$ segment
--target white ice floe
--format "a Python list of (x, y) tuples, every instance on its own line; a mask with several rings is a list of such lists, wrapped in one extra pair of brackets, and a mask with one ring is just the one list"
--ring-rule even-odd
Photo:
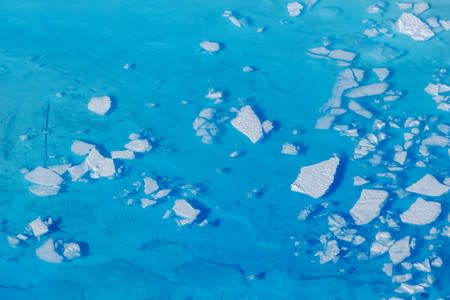
[(411, 9), (413, 8), (413, 4), (409, 2), (397, 2), (397, 4), (400, 10), (406, 10)]
[(110, 110), (111, 106), (111, 98), (108, 96), (100, 96), (98, 97), (92, 97), (89, 102), (88, 105), (88, 109), (93, 112), (97, 114), (102, 116), (104, 115)]
[(200, 212), (200, 210), (193, 208), (186, 200), (182, 199), (177, 199), (179, 200), (176, 200), (174, 205), (172, 209), (178, 217), (182, 218), (183, 219), (178, 222), (180, 225), (184, 225), (192, 223), (196, 219)]
[(142, 153), (151, 151), (152, 147), (150, 143), (149, 143), (147, 139), (134, 139), (124, 145), (125, 148), (131, 151), (138, 153)]
[(438, 197), (448, 192), (450, 187), (445, 185), (441, 183), (433, 176), (429, 174), (427, 174), (413, 184), (406, 188), (406, 191), (422, 195)]
[(327, 241), (326, 239), (321, 238), (321, 241), (324, 246), (324, 251), (318, 251), (315, 255), (315, 256), (319, 256), (320, 261), (320, 265), (331, 261), (336, 261), (340, 252), (338, 245), (336, 240)]
[(231, 23), (237, 27), (242, 27), (242, 25), (240, 21), (233, 15), (232, 11), (227, 10), (226, 9), (222, 15), (223, 17), (228, 18)]
[(357, 225), (364, 225), (369, 223), (379, 216), (380, 212), (386, 201), (388, 197), (388, 193), (383, 190), (363, 189), (361, 193), (359, 198), (353, 207), (351, 208), (350, 213), (352, 217)]
[(200, 43), (200, 47), (206, 51), (211, 53), (218, 52), (220, 49), (221, 48), (219, 43), (218, 42), (210, 41), (203, 41), (201, 42)]
[(379, 82), (381, 83), (375, 83), (363, 86), (357, 87), (351, 90), (347, 93), (346, 94), (347, 97), (352, 98), (368, 97), (382, 94), (387, 90), (388, 86), (388, 84), (384, 82)]
[(299, 16), (303, 8), (303, 5), (296, 1), (295, 2), (291, 2), (287, 4), (287, 8), (289, 16), (294, 17)]
[(423, 140), (420, 146), (419, 151), (423, 156), (428, 156), (429, 154), (429, 147), (439, 147), (444, 148), (448, 146), (449, 144), (449, 140), (447, 137), (435, 134), (434, 134), (429, 137)]
[(349, 110), (350, 110), (359, 115), (363, 117), (368, 119), (372, 118), (373, 114), (369, 111), (365, 109), (357, 102), (353, 100), (351, 100), (348, 105)]
[(165, 197), (169, 195), (171, 191), (171, 189), (161, 189), (163, 190), (159, 190), (153, 197), (154, 200), (160, 199)]
[(405, 151), (396, 151), (394, 155), (394, 161), (398, 163), (400, 165), (404, 165), (405, 162), (407, 157), (407, 152)]
[(41, 167), (36, 167), (35, 169), (25, 174), (25, 176), (24, 176), (26, 180), (35, 184), (45, 186), (58, 186), (63, 182), (63, 178), (55, 172), (49, 169)]
[(50, 238), (42, 245), (35, 250), (36, 255), (42, 260), (47, 262), (54, 263), (60, 263), (63, 261), (63, 257), (59, 254), (56, 251), (54, 243), (54, 240)]
[(450, 20), (440, 20), (440, 22), (441, 26), (445, 29), (443, 30), (449, 31), (450, 29)]
[(71, 166), (71, 164), (60, 164), (58, 165), (47, 166), (49, 167), (47, 168), (55, 172), (59, 175), (63, 175)]
[(147, 195), (151, 194), (159, 190), (159, 186), (157, 182), (157, 181), (150, 177), (146, 177), (143, 179), (144, 183), (144, 193)]
[(81, 164), (73, 166), (68, 169), (68, 171), (71, 177), (72, 181), (77, 181), (81, 179), (89, 170), (89, 167), (87, 163), (87, 158), (86, 160), (81, 163)]
[(420, 41), (424, 41), (429, 39), (433, 37), (434, 33), (426, 23), (425, 23), (419, 18), (413, 14), (409, 13), (403, 13), (400, 17), (397, 22), (398, 29), (400, 33), (410, 36), (413, 40)]
[(298, 155), (298, 150), (299, 150), (297, 146), (291, 143), (284, 143), (282, 146), (281, 153), (287, 155), (294, 155), (292, 156)]
[(141, 206), (142, 208), (146, 208), (146, 207), (155, 205), (158, 202), (156, 201), (151, 199), (145, 198), (141, 198), (140, 201), (141, 202)]
[(441, 203), (432, 201), (427, 201), (419, 197), (408, 209), (400, 215), (400, 218), (403, 223), (418, 225), (426, 225), (431, 223), (435, 221), (439, 216), (441, 212)]
[(372, 70), (380, 81), (383, 81), (389, 76), (390, 72), (388, 68), (373, 68)]
[(392, 262), (395, 265), (401, 262), (405, 259), (411, 255), (410, 248), (410, 238), (411, 237), (407, 236), (397, 241), (390, 247), (389, 251), (389, 255)]
[(232, 126), (239, 131), (249, 138), (252, 143), (257, 143), (263, 136), (263, 128), (260, 120), (256, 114), (253, 110), (251, 106), (247, 105), (240, 109), (236, 117), (233, 119), (231, 121)]
[(389, 232), (377, 232), (376, 237), (375, 235), (375, 240), (372, 244), (370, 250), (370, 256), (372, 257), (379, 256), (387, 252), (394, 242), (393, 241)]
[(419, 284), (415, 285), (413, 285), (405, 283), (401, 283), (400, 288), (399, 286), (396, 290), (395, 288), (395, 292), (399, 293), (403, 293), (407, 294), (412, 295), (425, 292), (425, 288), (424, 286)]
[[(202, 142), (206, 144), (210, 144), (213, 142), (213, 138), (217, 135), (219, 130), (217, 124), (213, 121), (216, 111), (215, 109), (209, 107), (201, 110), (196, 118), (193, 123), (193, 127), (196, 132), (196, 135), (201, 137)], [(216, 101), (217, 101), (222, 99), (218, 97)]]
[(426, 11), (430, 8), (429, 4), (426, 2), (419, 2), (414, 4), (414, 13), (417, 15), (419, 15)]
[(223, 92), (219, 90), (209, 88), (208, 91), (207, 95), (205, 97), (206, 99), (213, 100), (218, 100), (223, 98)]
[(333, 183), (340, 160), (337, 156), (335, 156), (327, 160), (308, 166), (302, 167), (298, 176), (295, 181), (291, 185), (291, 189), (293, 192), (297, 192), (305, 194), (316, 199), (321, 197), (326, 194), (328, 190)]
[(426, 272), (427, 273), (431, 272), (431, 265), (429, 259), (426, 259), (422, 262), (418, 262), (413, 264), (415, 269), (418, 271), (422, 272)]
[(254, 70), (254, 68), (250, 66), (244, 66), (242, 69), (243, 72), (246, 73), (253, 72)]
[(87, 143), (83, 141), (78, 140), (74, 140), (71, 145), (71, 150), (74, 154), (82, 156), (88, 155), (90, 151), (94, 148), (95, 148), (95, 145)]
[(68, 242), (70, 243), (64, 243), (63, 246), (63, 256), (68, 260), (72, 260), (81, 256), (81, 251), (80, 246), (78, 243), (72, 242)]
[(86, 160), (87, 165), (91, 172), (91, 177), (93, 178), (106, 177), (110, 177), (115, 175), (116, 171), (113, 159), (107, 158), (102, 155), (94, 148), (90, 152)]
[(40, 217), (37, 218), (28, 224), (34, 236), (37, 238), (49, 232), (48, 226), (45, 221), (44, 223)]
[(58, 194), (60, 190), (60, 186), (51, 186), (37, 185), (33, 185), (29, 187), (29, 191), (35, 195), (35, 196), (42, 197), (52, 196)]
[(371, 134), (370, 134), (366, 137), (361, 139), (357, 145), (354, 151), (354, 158), (356, 159), (360, 159), (366, 156), (370, 153), (375, 151), (378, 144), (378, 139), (375, 135)]
[(356, 176), (354, 177), (353, 178), (353, 185), (356, 186), (361, 186), (366, 184), (370, 182), (370, 181), (360, 176)]
[(135, 159), (135, 155), (133, 151), (129, 150), (119, 150), (115, 151), (111, 151), (111, 158), (114, 159), (127, 160), (131, 160)]
[(349, 62), (353, 61), (356, 57), (356, 53), (353, 52), (340, 49), (335, 49), (337, 50), (331, 50), (329, 54), (328, 53), (328, 57), (336, 60), (340, 60), (344, 61)]

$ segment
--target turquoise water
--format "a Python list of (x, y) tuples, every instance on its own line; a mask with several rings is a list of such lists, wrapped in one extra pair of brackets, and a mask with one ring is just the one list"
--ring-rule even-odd
[[(434, 299), (450, 297), (449, 237), (441, 234), (449, 223), (449, 194), (423, 199), (442, 203), (441, 216), (432, 224), (424, 226), (404, 225), (398, 216), (414, 202), (418, 195), (401, 196), (406, 188), (428, 172), (442, 182), (449, 177), (448, 145), (431, 149), (428, 157), (418, 154), (419, 141), (433, 134), (449, 137), (437, 125), (450, 125), (448, 111), (440, 110), (424, 88), (430, 83), (450, 83), (444, 69), (450, 68), (450, 32), (443, 30), (426, 42), (415, 41), (392, 27), (402, 13), (394, 1), (386, 1), (383, 14), (368, 14), (367, 7), (377, 1), (320, 0), (297, 17), (289, 17), (284, 1), (95, 1), (0, 1), (0, 65), (0, 201), (2, 242), (0, 246), (0, 299), (211, 299), (387, 299), (396, 296), (408, 300), (412, 295), (396, 293), (397, 284), (382, 272), (383, 264), (391, 262), (388, 254), (368, 259), (369, 250), (377, 231), (389, 231), (395, 241), (406, 235), (416, 238), (416, 245), (405, 262), (415, 263), (441, 256), (443, 267), (432, 267), (433, 283), (415, 297)], [(346, 68), (331, 60), (309, 56), (308, 49), (322, 46), (325, 40), (331, 42), (330, 49), (344, 49), (358, 54), (350, 66), (366, 70), (363, 84), (377, 82), (370, 68), (387, 66), (389, 88), (403, 92), (398, 101), (385, 102), (370, 98), (358, 101), (375, 115), (370, 120), (348, 112), (335, 122), (360, 127), (360, 138), (371, 132), (374, 119), (400, 124), (401, 129), (385, 128), (386, 139), (376, 147), (383, 162), (374, 166), (370, 156), (357, 160), (352, 156), (359, 139), (341, 135), (335, 130), (315, 129), (339, 73)], [(59, 194), (41, 198), (32, 194), (21, 170), (64, 163), (80, 164), (84, 159), (70, 152), (73, 139), (95, 143), (103, 153), (124, 148), (130, 133), (139, 133), (150, 141), (154, 148), (130, 161), (116, 161), (124, 170), (112, 178), (72, 182), (67, 172)], [(333, 188), (319, 200), (289, 190), (301, 167), (329, 159), (335, 153), (342, 161)], [(391, 196), (379, 215), (390, 216), (400, 224), (396, 229), (377, 219), (363, 227), (355, 225), (349, 213), (364, 187), (387, 190)], [(318, 238), (323, 234), (332, 238), (327, 219), (332, 213), (342, 216), (366, 241), (358, 246), (338, 240), (341, 251), (336, 261), (320, 264), (316, 252), (324, 250)], [(262, 120), (270, 119), (276, 127), (255, 145), (229, 123), (243, 104), (251, 105)], [(49, 238), (84, 244), (81, 257), (55, 264), (38, 259), (34, 251)], [(419, 132), (400, 171), (390, 171), (395, 144), (403, 144), (404, 122), (409, 117), (422, 118)], [(28, 223), (40, 216), (58, 220), (58, 227), (38, 240), (31, 238), (17, 247), (10, 247), (6, 237), (21, 234)], [(176, 216), (163, 217), (177, 199), (186, 199), (201, 211), (208, 224), (177, 225)], [(201, 109), (215, 107), (218, 132), (211, 144), (203, 144), (191, 125)], [(145, 174), (157, 180), (161, 188), (171, 188), (171, 194), (151, 207), (142, 208), (139, 201), (144, 195), (140, 184)], [(97, 116), (86, 108), (91, 97), (109, 95), (114, 105), (106, 116)], [(420, 18), (438, 17), (450, 21), (450, 1), (434, 0)], [(365, 19), (391, 33), (371, 38), (364, 35)], [(394, 274), (412, 273), (410, 284), (420, 284), (428, 274), (396, 266)], [(208, 53), (198, 46), (202, 40), (218, 41), (222, 47), (218, 53)], [(222, 104), (204, 98), (210, 87), (225, 92)], [(286, 142), (298, 144), (301, 148), (297, 157), (279, 153)], [(228, 9), (247, 23), (239, 29), (221, 14)], [(371, 182), (363, 187), (353, 187), (353, 176), (366, 176)], [(304, 221), (297, 218), (305, 208), (313, 211)], [(439, 232), (430, 239), (424, 238), (433, 226)], [(395, 180), (376, 175), (388, 172), (396, 174)], [(255, 72), (242, 72), (243, 66), (254, 66)], [(233, 159), (228, 154), (239, 150), (243, 155)], [(416, 167), (416, 161), (424, 161), (425, 167)]]

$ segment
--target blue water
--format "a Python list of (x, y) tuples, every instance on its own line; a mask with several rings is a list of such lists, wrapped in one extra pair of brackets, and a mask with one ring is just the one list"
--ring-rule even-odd
[[(391, 194), (381, 214), (396, 219), (418, 196), (398, 197), (395, 191), (402, 190), (428, 172), (443, 182), (450, 174), (448, 148), (433, 148), (424, 168), (416, 167), (415, 144), (405, 165), (394, 181), (375, 175), (388, 172), (385, 165), (372, 166), (368, 158), (353, 160), (353, 151), (359, 140), (339, 135), (338, 131), (314, 129), (322, 107), (330, 97), (337, 76), (344, 68), (332, 60), (314, 58), (307, 54), (308, 49), (321, 46), (325, 39), (330, 40), (332, 49), (345, 49), (359, 54), (351, 66), (366, 70), (367, 76), (373, 67), (387, 67), (392, 71), (387, 80), (391, 89), (402, 91), (403, 96), (385, 109), (371, 102), (364, 105), (376, 115), (370, 120), (351, 115), (342, 117), (341, 124), (358, 124), (362, 136), (370, 131), (374, 119), (401, 124), (409, 117), (423, 117), (421, 131), (428, 124), (431, 133), (438, 132), (437, 124), (450, 125), (449, 113), (438, 109), (434, 100), (423, 90), (428, 83), (450, 83), (440, 70), (450, 67), (450, 31), (441, 31), (428, 41), (416, 42), (391, 27), (401, 13), (394, 1), (386, 1), (385, 13), (376, 15), (367, 13), (366, 8), (377, 1), (321, 0), (298, 16), (288, 17), (285, 1), (145, 1), (141, 0), (47, 1), (0, 1), (0, 198), (1, 226), (0, 261), (0, 299), (381, 299), (396, 296), (410, 299), (409, 295), (394, 293), (398, 285), (382, 272), (382, 265), (390, 261), (389, 255), (359, 260), (361, 253), (367, 255), (377, 230), (390, 231), (395, 240), (407, 235), (417, 238), (416, 246), (407, 262), (415, 263), (433, 255), (442, 257), (443, 267), (431, 270), (434, 281), (418, 298), (436, 299), (450, 297), (449, 238), (439, 234), (432, 240), (423, 239), (433, 226), (440, 231), (448, 224), (449, 194), (426, 200), (442, 202), (442, 214), (432, 225), (418, 227), (403, 225), (393, 230), (378, 220), (359, 228), (352, 223), (349, 212), (363, 188), (353, 186), (353, 176), (367, 176), (372, 181), (366, 188), (382, 188)], [(132, 132), (141, 133), (154, 143), (153, 149), (131, 161), (123, 161), (123, 173), (113, 178), (72, 183), (66, 173), (62, 190), (57, 196), (35, 197), (20, 169), (68, 162), (78, 164), (83, 159), (71, 153), (70, 144), (77, 139), (94, 143), (106, 151), (122, 149)], [(291, 191), (290, 187), (301, 167), (329, 159), (335, 153), (344, 162), (332, 191), (319, 200)], [(329, 233), (327, 216), (338, 213), (367, 241), (358, 247), (339, 242), (342, 249), (337, 261), (321, 265), (315, 253), (323, 249), (318, 237)], [(229, 109), (240, 107), (243, 103), (252, 105), (262, 119), (272, 120), (276, 126), (262, 141), (254, 145), (228, 122), (236, 114)], [(39, 260), (34, 251), (49, 238), (85, 242), (86, 250), (80, 258), (55, 264)], [(5, 238), (22, 232), (29, 222), (39, 216), (60, 219), (57, 230), (16, 248), (11, 247)], [(166, 219), (162, 217), (180, 197), (200, 206), (209, 224), (178, 226), (173, 215)], [(161, 187), (173, 189), (169, 197), (144, 210), (139, 203), (143, 191), (133, 193), (135, 182), (142, 182), (143, 174), (157, 178)], [(215, 107), (220, 131), (211, 144), (203, 144), (192, 128), (192, 123), (202, 108)], [(113, 109), (104, 117), (96, 116), (87, 109), (89, 98), (107, 94), (113, 98)], [(392, 161), (394, 145), (403, 143), (403, 130), (384, 130), (389, 138), (379, 146), (384, 161)], [(421, 15), (422, 20), (434, 16), (450, 21), (450, 1), (432, 0), (430, 10)], [(363, 18), (390, 29), (393, 36), (365, 37)], [(225, 9), (247, 19), (247, 25), (239, 29), (221, 15)], [(203, 39), (221, 42), (222, 50), (211, 55), (198, 47)], [(211, 87), (225, 92), (224, 102), (216, 105), (204, 98)], [(281, 146), (285, 141), (301, 145), (299, 156), (281, 155)], [(298, 213), (309, 206), (315, 211), (305, 221), (297, 220)], [(410, 284), (420, 282), (426, 274), (414, 272)], [(228, 155), (237, 149), (245, 154), (232, 159)], [(242, 66), (255, 66), (255, 72), (243, 73)], [(135, 68), (123, 69), (126, 63), (135, 64)], [(18, 137), (26, 134), (30, 138), (22, 142)], [(131, 197), (135, 205), (126, 204)]]

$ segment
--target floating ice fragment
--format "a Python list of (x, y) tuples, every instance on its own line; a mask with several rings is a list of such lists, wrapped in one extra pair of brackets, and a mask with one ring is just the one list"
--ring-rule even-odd
[(95, 145), (90, 144), (83, 141), (77, 140), (72, 141), (71, 150), (74, 154), (82, 156), (88, 155), (91, 150), (91, 149), (95, 148)]
[(284, 143), (282, 146), (282, 148), (281, 153), (284, 154), (288, 155), (292, 155), (294, 156), (298, 154), (298, 147), (296, 145), (289, 143)]
[(63, 261), (63, 257), (57, 253), (55, 247), (53, 239), (49, 238), (44, 244), (37, 248), (35, 252), (36, 254), (41, 260), (52, 263), (60, 263)]
[(329, 53), (328, 57), (332, 58), (333, 59), (341, 60), (349, 62), (353, 61), (357, 55), (353, 52), (348, 51), (344, 50), (338, 49), (337, 50), (333, 50)]
[(414, 268), (419, 271), (428, 273), (431, 272), (431, 265), (429, 259), (425, 259), (421, 264), (420, 262), (414, 263)]
[(413, 14), (409, 13), (403, 13), (400, 17), (397, 22), (398, 29), (400, 33), (410, 36), (413, 40), (420, 41), (424, 41), (429, 39), (433, 37), (434, 33), (429, 27), (429, 26), (420, 19)]
[(430, 8), (429, 4), (426, 2), (419, 2), (414, 4), (414, 12), (416, 15), (420, 15), (422, 13), (426, 11)]
[(412, 295), (419, 293), (423, 293), (425, 290), (425, 288), (421, 285), (412, 285), (404, 283), (401, 283), (400, 287), (398, 287), (395, 291), (395, 292), (400, 293), (404, 293)]
[(155, 200), (166, 197), (166, 196), (170, 194), (171, 190), (172, 189), (161, 189), (163, 190), (159, 190), (153, 197), (154, 201)]
[(287, 8), (289, 16), (294, 17), (299, 16), (303, 8), (303, 5), (296, 1), (297, 2), (292, 2), (288, 3)]
[(51, 186), (37, 185), (33, 185), (29, 187), (29, 191), (35, 195), (35, 196), (42, 197), (52, 196), (58, 194), (60, 190), (60, 186)]
[(298, 176), (295, 181), (291, 185), (291, 189), (293, 192), (297, 192), (305, 194), (316, 199), (321, 197), (326, 194), (327, 191), (334, 181), (335, 175), (340, 162), (340, 159), (336, 156), (335, 156), (327, 160), (308, 166), (302, 167)]
[(405, 10), (412, 9), (413, 5), (412, 3), (406, 2), (397, 2), (397, 4), (400, 10)]
[(111, 158), (114, 159), (128, 160), (132, 160), (135, 159), (135, 155), (133, 151), (129, 150), (120, 150), (116, 151), (111, 151)]
[(392, 262), (395, 265), (401, 262), (405, 259), (411, 255), (410, 250), (410, 238), (411, 237), (407, 236), (397, 241), (390, 247), (389, 251), (389, 255)]
[(200, 210), (193, 208), (186, 200), (182, 199), (177, 199), (179, 200), (176, 200), (174, 205), (172, 209), (174, 209), (173, 210), (177, 216), (183, 218), (181, 225), (184, 225), (192, 223), (196, 218), (200, 212)]
[(270, 120), (266, 120), (262, 122), (262, 127), (265, 134), (267, 134), (274, 128), (273, 124)]
[(29, 223), (29, 226), (34, 236), (37, 238), (45, 234), (49, 231), (47, 224), (43, 222), (41, 218), (39, 217)]
[(400, 215), (401, 222), (416, 225), (426, 225), (431, 223), (435, 221), (439, 216), (441, 212), (441, 205), (439, 202), (427, 201), (419, 197), (408, 209)]
[(364, 225), (369, 223), (375, 219), (379, 215), (384, 204), (388, 197), (388, 192), (381, 190), (363, 189), (361, 193), (359, 198), (353, 207), (351, 208), (350, 213), (352, 217), (357, 225)]
[(372, 116), (373, 116), (371, 112), (365, 109), (357, 102), (353, 100), (351, 100), (348, 105), (348, 108), (355, 113), (359, 115), (368, 119), (372, 118)]
[(227, 10), (226, 9), (222, 15), (222, 16), (228, 18), (232, 24), (236, 26), (237, 27), (242, 27), (242, 25), (240, 21), (233, 15), (232, 11)]
[(81, 163), (81, 164), (73, 166), (68, 169), (68, 171), (72, 179), (72, 181), (77, 181), (83, 177), (89, 170), (89, 167), (87, 163), (87, 160), (86, 160)]
[(383, 11), (382, 10), (381, 7), (376, 4), (372, 4), (367, 8), (367, 12), (371, 14), (378, 14)]
[(250, 66), (244, 66), (242, 69), (243, 72), (246, 73), (253, 72), (254, 70), (254, 68)]
[(377, 232), (376, 237), (375, 235), (375, 240), (372, 244), (370, 250), (370, 254), (372, 257), (377, 256), (379, 256), (387, 252), (393, 243), (392, 239), (391, 238), (391, 234), (388, 232)]
[(47, 168), (55, 172), (59, 175), (63, 175), (71, 166), (71, 164), (62, 164), (58, 165), (52, 165)]
[(87, 166), (92, 172), (92, 178), (106, 177), (110, 177), (114, 175), (116, 171), (115, 168), (114, 162), (111, 158), (107, 158), (102, 155), (94, 148), (90, 152), (86, 160)]
[(251, 106), (247, 105), (240, 109), (236, 117), (233, 119), (231, 121), (232, 126), (245, 135), (249, 138), (252, 143), (257, 143), (263, 136), (263, 130), (262, 125), (260, 120), (253, 110)]
[(200, 47), (206, 51), (211, 53), (218, 52), (220, 49), (220, 45), (218, 42), (208, 41), (204, 41), (200, 42)]
[(450, 30), (450, 20), (440, 20), (440, 22), (441, 26), (445, 29), (443, 30), (447, 30), (446, 31)]
[(401, 165), (403, 165), (405, 163), (407, 156), (407, 152), (405, 151), (396, 151), (394, 157), (394, 161)]
[(320, 260), (320, 264), (324, 264), (331, 261), (336, 261), (340, 252), (338, 245), (336, 240), (333, 240), (329, 241), (325, 241), (324, 244), (324, 251), (320, 251), (315, 254), (315, 256), (319, 256)]
[(77, 258), (81, 256), (81, 251), (79, 243), (71, 242), (69, 243), (64, 243), (63, 246), (64, 250), (63, 251), (63, 255), (67, 260), (71, 260)]
[(370, 182), (370, 181), (364, 178), (359, 176), (355, 176), (353, 179), (353, 185), (356, 186), (361, 186), (366, 184)]
[(406, 191), (422, 195), (438, 197), (448, 192), (450, 187), (445, 185), (441, 183), (433, 176), (428, 173), (419, 180), (413, 184), (406, 188)]
[(92, 97), (89, 102), (88, 105), (88, 109), (93, 112), (97, 114), (102, 116), (104, 115), (110, 110), (111, 106), (111, 98), (108, 96), (100, 96), (98, 97)]
[(384, 81), (389, 75), (390, 73), (389, 69), (385, 68), (373, 68), (372, 70), (378, 78), (380, 81)]
[(62, 177), (57, 174), (57, 173), (49, 169), (41, 167), (38, 167), (24, 175), (25, 179), (33, 183), (38, 185), (49, 186), (59, 186), (63, 181)]
[(357, 87), (349, 91), (346, 95), (347, 97), (352, 98), (356, 98), (374, 96), (379, 95), (383, 93), (387, 90), (388, 86), (388, 84), (384, 82), (379, 82), (381, 83), (375, 83), (359, 87)]
[(311, 54), (322, 56), (328, 56), (331, 51), (332, 50), (326, 49), (328, 48), (321, 46), (323, 47), (311, 48), (307, 51)]
[(217, 100), (223, 98), (223, 92), (219, 90), (213, 89), (208, 89), (208, 94), (204, 97), (211, 100)]
[(158, 184), (154, 179), (149, 177), (145, 177), (144, 180), (144, 193), (147, 195), (151, 194), (155, 192), (159, 189), (159, 185)]
[(127, 149), (134, 152), (141, 153), (151, 151), (152, 147), (148, 141), (147, 139), (136, 139), (132, 140), (123, 146)]
[(157, 202), (157, 201), (150, 199), (145, 198), (141, 198), (140, 200), (142, 208), (146, 208), (146, 207), (155, 205)]

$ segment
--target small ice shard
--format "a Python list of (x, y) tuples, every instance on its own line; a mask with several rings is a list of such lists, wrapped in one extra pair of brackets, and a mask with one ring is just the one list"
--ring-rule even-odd
[(163, 198), (169, 195), (171, 191), (171, 189), (161, 189), (163, 190), (159, 190), (153, 197), (154, 201), (155, 200), (162, 198)]
[(418, 285), (412, 285), (405, 283), (401, 283), (400, 287), (399, 287), (396, 289), (395, 290), (396, 293), (405, 293), (410, 295), (414, 295), (418, 293), (424, 293), (425, 291), (425, 287), (421, 285), (417, 284)]
[(231, 120), (232, 126), (239, 131), (249, 138), (252, 143), (257, 143), (263, 136), (263, 128), (260, 120), (253, 110), (251, 106), (247, 105), (241, 108), (235, 118)]
[(177, 216), (183, 218), (183, 219), (180, 224), (183, 225), (189, 224), (193, 222), (199, 214), (200, 210), (193, 208), (186, 200), (182, 199), (177, 199), (179, 200), (176, 200), (174, 205), (172, 209), (174, 209), (173, 210)]
[(218, 52), (220, 49), (221, 48), (219, 43), (218, 42), (210, 41), (203, 41), (201, 42), (200, 43), (200, 47), (206, 51), (211, 53)]
[(397, 2), (397, 4), (400, 10), (405, 10), (412, 9), (413, 5), (412, 3), (406, 2)]
[(63, 256), (68, 260), (72, 260), (81, 256), (81, 251), (80, 246), (78, 243), (72, 242), (68, 242), (70, 243), (64, 243), (63, 246), (64, 250), (63, 251)]
[(367, 12), (371, 14), (378, 14), (382, 12), (382, 8), (376, 4), (372, 4), (367, 8)]
[(364, 178), (359, 176), (355, 176), (353, 179), (353, 185), (356, 186), (361, 186), (366, 184), (370, 182), (370, 181)]
[(242, 25), (240, 21), (233, 15), (232, 11), (227, 10), (226, 9), (222, 15), (222, 16), (228, 18), (232, 24), (236, 26), (237, 27), (242, 27)]
[(432, 266), (438, 268), (442, 267), (443, 262), (441, 257), (436, 257), (438, 258), (433, 259), (431, 263)]
[(388, 86), (388, 84), (384, 82), (379, 82), (381, 83), (375, 83), (363, 86), (357, 87), (351, 90), (347, 93), (346, 94), (347, 97), (352, 98), (368, 97), (382, 94), (387, 90)]
[(141, 198), (140, 201), (141, 202), (141, 206), (142, 208), (146, 208), (146, 207), (155, 205), (158, 202), (156, 201), (151, 199), (145, 198)]
[(425, 87), (425, 91), (432, 96), (438, 96), (445, 93), (450, 92), (450, 85), (439, 83), (435, 84), (431, 83)]
[(123, 146), (127, 149), (134, 152), (141, 153), (151, 151), (152, 147), (150, 143), (149, 143), (147, 139), (136, 139), (132, 140)]
[(421, 262), (414, 263), (414, 268), (418, 271), (424, 272), (428, 273), (431, 272), (431, 265), (429, 259), (425, 259), (424, 261), (420, 263)]
[(281, 152), (282, 154), (291, 155), (295, 156), (298, 155), (298, 147), (295, 145), (291, 143), (284, 143), (282, 146)]
[(445, 29), (443, 30), (449, 31), (450, 29), (450, 20), (440, 20), (440, 22), (441, 26)]
[(93, 178), (104, 177), (109, 177), (114, 176), (116, 171), (115, 167), (114, 162), (111, 158), (107, 158), (102, 155), (94, 148), (95, 149), (92, 149), (87, 158), (86, 161), (89, 168), (92, 172), (92, 176)]
[(293, 192), (297, 192), (305, 194), (316, 199), (321, 197), (326, 194), (328, 190), (333, 183), (340, 160), (337, 156), (335, 156), (327, 160), (308, 166), (302, 167), (298, 176), (295, 181), (291, 185), (291, 189)]
[(270, 120), (266, 120), (262, 122), (262, 127), (265, 134), (267, 134), (274, 128), (273, 124)]
[(318, 251), (315, 255), (315, 256), (319, 256), (320, 260), (320, 264), (324, 264), (329, 262), (332, 261), (336, 261), (340, 252), (338, 245), (336, 240), (333, 240), (329, 241), (323, 241), (322, 243), (324, 246), (324, 251)]
[(219, 90), (213, 89), (208, 89), (208, 93), (205, 97), (206, 99), (215, 100), (222, 99), (223, 97), (223, 92)]
[(313, 55), (324, 56), (328, 56), (330, 54), (331, 50), (327, 49), (328, 48), (321, 46), (323, 47), (312, 48), (308, 49), (308, 52)]
[(351, 100), (348, 105), (349, 110), (350, 110), (359, 115), (363, 117), (368, 119), (372, 118), (373, 114), (369, 111), (365, 109), (357, 102), (353, 100)]
[(155, 192), (159, 189), (159, 185), (158, 184), (153, 178), (149, 177), (146, 177), (142, 180), (144, 180), (144, 193), (147, 195), (151, 194)]
[(439, 197), (449, 191), (450, 187), (445, 185), (441, 183), (433, 176), (429, 174), (427, 174), (413, 184), (406, 188), (406, 191), (427, 196)]
[(373, 68), (372, 70), (375, 74), (379, 80), (379, 81), (383, 81), (388, 77), (390, 73), (389, 69), (385, 68)]
[(394, 155), (394, 161), (401, 165), (404, 165), (405, 162), (407, 157), (407, 152), (402, 150), (403, 151), (396, 151)]
[(114, 159), (128, 160), (132, 160), (135, 159), (135, 155), (133, 151), (129, 150), (120, 150), (116, 151), (111, 151), (111, 158)]
[(35, 250), (36, 255), (42, 260), (47, 262), (54, 263), (60, 263), (63, 261), (63, 257), (57, 253), (55, 247), (53, 239), (50, 238), (42, 245)]
[(102, 116), (104, 115), (110, 110), (111, 106), (111, 98), (108, 96), (100, 96), (98, 97), (92, 97), (89, 102), (88, 105), (88, 109), (93, 112), (97, 114)]
[(49, 169), (41, 167), (38, 167), (33, 170), (29, 172), (24, 176), (26, 180), (38, 185), (47, 186), (59, 186), (63, 181), (62, 177), (60, 176), (55, 172)]
[(289, 16), (294, 17), (299, 16), (303, 8), (303, 5), (296, 1), (294, 2), (292, 2), (288, 3), (287, 8)]
[(60, 186), (51, 186), (37, 185), (33, 185), (29, 187), (29, 191), (35, 195), (35, 196), (42, 197), (52, 196), (58, 194), (60, 190)]
[(414, 4), (414, 13), (417, 15), (419, 15), (426, 11), (430, 8), (429, 4), (426, 2), (419, 2)]
[(364, 78), (364, 71), (363, 69), (353, 68), (352, 67), (352, 71), (355, 79), (359, 82), (361, 82)]
[(413, 14), (409, 13), (403, 13), (400, 17), (397, 22), (398, 29), (400, 33), (410, 36), (413, 40), (420, 41), (424, 41), (429, 39), (433, 37), (434, 33), (429, 27), (429, 26), (420, 19)]
[(90, 151), (94, 148), (95, 148), (95, 145), (90, 144), (83, 141), (77, 140), (72, 141), (71, 150), (74, 154), (82, 156), (88, 155)]
[(377, 232), (376, 237), (375, 235), (375, 240), (372, 244), (370, 250), (370, 257), (379, 256), (387, 252), (393, 243), (390, 232)]
[(400, 215), (400, 220), (404, 223), (416, 225), (426, 225), (431, 223), (435, 221), (439, 216), (441, 212), (441, 204), (438, 202), (430, 201), (426, 201), (422, 198), (418, 198), (408, 209)]
[(344, 50), (338, 49), (336, 50), (331, 50), (328, 56), (328, 57), (333, 59), (346, 61), (349, 62), (353, 61), (357, 55), (353, 52), (348, 51)]
[(397, 241), (390, 247), (389, 251), (389, 255), (392, 262), (395, 265), (401, 262), (405, 259), (411, 255), (410, 250), (410, 238), (411, 237), (407, 236)]
[(254, 70), (254, 68), (250, 66), (244, 66), (242, 69), (243, 72), (246, 73), (253, 72)]
[(47, 224), (43, 222), (41, 218), (39, 217), (29, 223), (29, 226), (34, 236), (37, 238), (49, 232), (49, 230)]
[(364, 225), (369, 223), (379, 216), (382, 208), (388, 197), (388, 193), (383, 190), (363, 189), (361, 193), (359, 198), (353, 207), (351, 208), (350, 213), (352, 217), (357, 225)]
[(77, 181), (83, 177), (89, 170), (89, 167), (87, 163), (87, 160), (86, 160), (81, 163), (81, 164), (73, 166), (68, 169), (68, 171), (72, 179), (72, 181)]

